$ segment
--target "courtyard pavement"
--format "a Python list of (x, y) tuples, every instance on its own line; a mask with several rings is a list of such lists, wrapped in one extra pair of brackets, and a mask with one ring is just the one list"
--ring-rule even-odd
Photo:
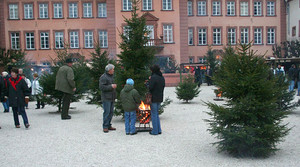
[[(154, 137), (147, 132), (140, 132), (135, 135), (125, 135), (124, 124), (122, 117), (113, 117), (112, 123), (117, 129), (106, 134), (102, 132), (102, 108), (95, 105), (87, 104), (85, 99), (70, 105), (74, 108), (70, 110), (71, 120), (60, 120), (60, 114), (56, 114), (57, 108), (52, 106), (47, 106), (43, 109), (35, 109), (35, 102), (30, 102), (27, 111), (28, 116), (31, 126), (27, 131), (22, 123), (20, 130), (14, 127), (12, 112), (7, 113), (3, 113), (3, 106), (0, 107), (0, 144), (0, 167), (91, 167), (122, 167), (133, 166), (146, 167), (150, 166), (157, 167), (181, 167), (185, 166), (208, 167), (262, 167), (266, 166), (275, 167), (295, 167), (300, 165), (300, 108), (296, 108), (284, 121), (292, 129), (283, 142), (278, 144), (279, 151), (276, 154), (264, 159), (246, 158), (236, 158), (224, 153), (218, 153), (217, 149), (210, 144), (217, 141), (214, 136), (211, 136), (207, 130), (209, 125), (203, 120), (209, 118), (207, 113), (208, 109), (203, 102), (212, 101), (215, 97), (213, 91), (216, 87), (203, 85), (199, 97), (194, 99), (188, 104), (178, 100), (176, 96), (174, 87), (167, 87), (165, 90), (165, 97), (169, 97), (173, 102), (165, 108), (164, 113), (160, 116), (162, 129), (162, 134)], [(221, 105), (224, 101), (216, 101), (214, 102)], [(300, 97), (295, 96), (295, 102)], [(20, 121), (23, 121), (20, 115)]]

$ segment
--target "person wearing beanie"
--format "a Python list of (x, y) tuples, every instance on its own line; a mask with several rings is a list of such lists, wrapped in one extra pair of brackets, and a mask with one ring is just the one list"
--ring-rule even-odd
[(126, 135), (132, 135), (136, 134), (135, 124), (136, 120), (136, 110), (141, 102), (141, 97), (137, 90), (135, 89), (134, 88), (134, 81), (130, 78), (126, 80), (126, 84), (122, 90), (121, 89), (120, 97), (123, 109), (125, 113), (124, 112), (125, 120), (125, 129)]
[(19, 112), (21, 116), (22, 114), (23, 121), (26, 128), (29, 128), (30, 124), (29, 126), (27, 115), (25, 111), (25, 106), (26, 104), (29, 100), (30, 92), (28, 87), (24, 79), (22, 79), (22, 77), (18, 75), (18, 69), (14, 68), (11, 71), (11, 76), (8, 80), (7, 83), (7, 87), (5, 92), (5, 96), (9, 99), (9, 106), (11, 106), (12, 107), (15, 125), (16, 128), (20, 128), (19, 117), (18, 119), (18, 114)]
[(75, 92), (76, 90), (74, 78), (74, 72), (72, 68), (72, 59), (70, 58), (68, 59), (66, 59), (66, 65), (64, 65), (61, 67), (59, 69), (57, 73), (56, 78), (55, 90), (61, 91), (63, 93), (62, 102), (62, 106), (61, 119), (64, 120), (71, 119), (71, 116), (67, 113), (69, 113), (69, 109), (72, 96)]
[(116, 130), (116, 128), (112, 127), (111, 121), (113, 116), (114, 106), (114, 102), (116, 98), (116, 92), (117, 84), (114, 83), (114, 67), (116, 67), (112, 64), (108, 64), (105, 68), (105, 72), (99, 79), (99, 88), (101, 91), (101, 99), (103, 106), (103, 111), (104, 109), (103, 116), (103, 132), (108, 134), (109, 130)]
[(151, 132), (148, 132), (152, 135), (156, 135), (161, 134), (161, 128), (159, 116), (158, 112), (161, 106), (161, 102), (163, 102), (163, 97), (165, 84), (165, 80), (162, 74), (158, 65), (153, 65), (150, 69), (152, 73), (151, 77), (149, 81), (149, 92), (151, 93), (152, 97), (151, 102), (152, 102), (150, 106), (151, 108), (151, 115), (152, 125), (153, 127)]

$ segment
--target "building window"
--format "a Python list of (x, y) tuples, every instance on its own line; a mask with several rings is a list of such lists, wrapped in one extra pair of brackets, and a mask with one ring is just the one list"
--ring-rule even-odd
[(198, 44), (201, 45), (206, 45), (207, 43), (207, 32), (205, 28), (200, 28), (198, 31)]
[(203, 16), (207, 15), (206, 12), (206, 1), (198, 1), (197, 5), (198, 9), (197, 12), (198, 10), (198, 15)]
[(47, 32), (41, 32), (40, 35), (41, 49), (49, 49), (49, 33)]
[(193, 40), (194, 42), (194, 39), (193, 28), (189, 28), (188, 31), (188, 45), (194, 45)]
[(262, 2), (258, 1), (256, 2), (254, 2), (254, 14), (253, 12), (254, 16), (262, 16)]
[(194, 63), (194, 58), (193, 57), (189, 57), (189, 62), (190, 64)]
[(213, 1), (212, 8), (212, 15), (215, 16), (220, 16), (221, 14), (221, 2), (219, 1)]
[(63, 49), (64, 47), (64, 37), (63, 32), (55, 32), (55, 48), (58, 49)]
[(60, 3), (54, 3), (53, 6), (54, 18), (62, 18), (63, 16), (63, 11), (62, 4)]
[(228, 35), (227, 33), (228, 40), (228, 44), (231, 45), (236, 45), (236, 29), (234, 28), (228, 28)]
[(275, 44), (275, 28), (268, 28), (267, 33), (267, 44)]
[(28, 50), (35, 49), (34, 44), (34, 33), (32, 32), (28, 33), (25, 33), (26, 41), (26, 49)]
[(106, 3), (98, 3), (98, 17), (107, 17), (107, 8)]
[(9, 19), (19, 19), (18, 14), (19, 16), (18, 11), (18, 5), (16, 4), (9, 4)]
[(155, 45), (154, 40), (154, 26), (152, 25), (146, 25), (146, 27), (148, 34), (147, 32), (148, 41), (146, 45), (147, 46), (154, 46)]
[(84, 39), (85, 43), (85, 48), (93, 48), (93, 32), (91, 31), (88, 31), (84, 32), (84, 38), (85, 40)]
[(230, 1), (228, 2), (227, 3), (227, 15), (230, 16), (235, 16), (235, 2), (234, 1)]
[(292, 37), (296, 36), (296, 26), (293, 26), (292, 29)]
[(192, 1), (188, 1), (187, 4), (187, 12), (188, 16), (192, 16), (193, 14), (193, 2)]
[(20, 36), (19, 32), (14, 32), (16, 33), (11, 33), (11, 49), (15, 49), (16, 50), (20, 49)]
[(214, 28), (213, 31), (213, 44), (216, 45), (221, 45), (221, 28)]
[(126, 11), (131, 11), (132, 9), (132, 0), (123, 0), (123, 10)]
[(243, 16), (248, 16), (248, 2), (240, 2), (240, 15)]
[(254, 31), (254, 44), (262, 44), (262, 28), (255, 28)]
[(24, 19), (33, 19), (33, 4), (24, 4)]
[(129, 37), (129, 34), (131, 30), (130, 26), (124, 26), (123, 29), (123, 35), (129, 39), (127, 40), (131, 39)]
[(39, 18), (46, 19), (44, 18), (48, 18), (48, 4), (39, 4)]
[(267, 4), (267, 16), (275, 16), (275, 2), (273, 1), (268, 1)]
[(107, 31), (105, 30), (100, 30), (99, 33), (99, 42), (100, 48), (107, 48), (108, 46), (108, 38)]
[(91, 18), (92, 16), (92, 3), (83, 3), (83, 17), (87, 18)]
[(241, 44), (248, 44), (249, 40), (249, 29), (247, 28), (242, 28), (241, 31)]
[(198, 59), (198, 63), (202, 63), (202, 64), (206, 63), (206, 58), (200, 57)]
[(152, 0), (143, 0), (143, 10), (152, 10)]
[(79, 41), (78, 32), (76, 31), (71, 31), (70, 34), (70, 48), (79, 48)]
[(163, 6), (162, 10), (172, 10), (172, 0), (162, 0), (162, 8)]
[(78, 7), (77, 3), (69, 3), (69, 18), (77, 18), (78, 16)]
[(163, 37), (164, 43), (173, 43), (173, 26), (171, 25), (163, 25), (163, 35), (164, 39)]

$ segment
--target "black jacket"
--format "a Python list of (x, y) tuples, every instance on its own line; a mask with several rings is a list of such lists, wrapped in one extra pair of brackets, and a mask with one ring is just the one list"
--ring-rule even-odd
[(16, 78), (10, 77), (7, 81), (7, 88), (5, 94), (7, 97), (8, 95), (9, 102), (9, 106), (14, 107), (24, 107), (26, 103), (25, 102), (25, 96), (30, 96), (30, 91), (26, 83), (26, 81), (19, 76)]
[(4, 100), (4, 95), (5, 87), (4, 78), (3, 80), (2, 76), (0, 76), (0, 99), (2, 103)]
[(151, 78), (149, 82), (149, 91), (152, 95), (152, 102), (155, 103), (159, 102), (163, 102), (163, 96), (165, 84), (165, 80), (161, 73), (159, 72), (160, 73), (156, 73), (152, 74)]

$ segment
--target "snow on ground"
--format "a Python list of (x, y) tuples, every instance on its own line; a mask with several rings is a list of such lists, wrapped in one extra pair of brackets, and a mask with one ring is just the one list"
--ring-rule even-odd
[[(0, 107), (0, 144), (0, 167), (14, 167), (18, 166), (31, 167), (57, 166), (58, 167), (87, 167), (110, 166), (116, 167), (139, 166), (144, 167), (153, 166), (157, 167), (176, 166), (180, 167), (185, 166), (203, 166), (208, 167), (225, 166), (261, 167), (265, 166), (280, 167), (288, 167), (299, 166), (300, 162), (300, 112), (298, 108), (284, 120), (293, 128), (283, 142), (278, 145), (279, 151), (274, 155), (265, 159), (237, 158), (232, 157), (224, 153), (218, 153), (217, 149), (210, 144), (217, 140), (207, 132), (208, 124), (203, 120), (210, 117), (204, 112), (209, 111), (203, 102), (212, 101), (215, 97), (213, 91), (215, 87), (202, 86), (200, 94), (188, 104), (184, 103), (176, 98), (175, 87), (167, 87), (165, 90), (165, 97), (169, 97), (173, 102), (165, 108), (165, 112), (160, 116), (162, 127), (162, 134), (154, 137), (147, 132), (140, 132), (135, 136), (125, 135), (124, 122), (121, 117), (113, 117), (112, 124), (118, 129), (107, 134), (102, 132), (102, 108), (95, 105), (90, 105), (84, 100), (70, 105), (76, 109), (70, 109), (71, 120), (60, 120), (60, 114), (56, 113), (57, 108), (51, 106), (47, 106), (43, 109), (35, 110), (35, 102), (30, 102), (27, 112), (31, 127), (26, 131), (22, 123), (20, 130), (14, 127), (12, 112), (8, 113), (3, 113), (3, 106)], [(221, 101), (213, 101), (219, 104), (225, 103)], [(20, 115), (20, 121), (23, 121)], [(298, 100), (299, 96), (294, 99)]]

